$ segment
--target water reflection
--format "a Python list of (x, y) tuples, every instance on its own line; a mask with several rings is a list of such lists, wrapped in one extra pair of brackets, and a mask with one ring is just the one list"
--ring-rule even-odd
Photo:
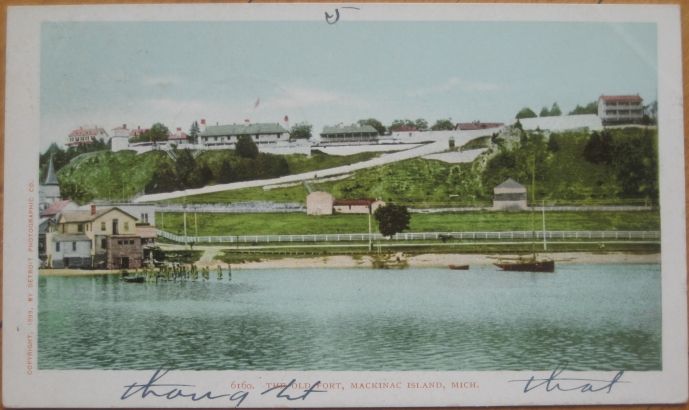
[(660, 269), (658, 265), (565, 265), (555, 274), (504, 273), (485, 266), (462, 272), (439, 269), (380, 271), (363, 269), (234, 271), (232, 282), (220, 281), (149, 284), (125, 284), (115, 276), (40, 278), (38, 366), (43, 369), (151, 369), (163, 366), (180, 369), (417, 370), (548, 370), (564, 363), (572, 370), (660, 370), (661, 356)]

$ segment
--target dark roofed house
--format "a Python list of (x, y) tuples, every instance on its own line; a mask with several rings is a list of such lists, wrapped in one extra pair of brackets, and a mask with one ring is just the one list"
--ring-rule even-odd
[(346, 145), (369, 144), (374, 144), (378, 142), (379, 135), (377, 130), (373, 127), (369, 125), (350, 125), (348, 126), (325, 126), (320, 134), (321, 140), (321, 145)]
[(509, 178), (494, 188), (493, 209), (496, 210), (526, 210), (528, 206), (527, 203), (527, 190), (525, 186), (510, 178)]
[(233, 146), (237, 141), (240, 136), (249, 136), (257, 145), (266, 144), (277, 144), (278, 142), (289, 141), (289, 132), (278, 123), (257, 123), (255, 124), (235, 124), (208, 126), (199, 135), (201, 144), (208, 146), (220, 145), (225, 146)]

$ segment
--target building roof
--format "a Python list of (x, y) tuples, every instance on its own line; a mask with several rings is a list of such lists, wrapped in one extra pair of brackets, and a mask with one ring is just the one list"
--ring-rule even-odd
[(601, 95), (599, 98), (606, 102), (626, 102), (641, 103), (643, 99), (638, 95)]
[(288, 131), (278, 123), (257, 123), (255, 124), (233, 124), (209, 126), (199, 134), (202, 136), (214, 136), (237, 135), (273, 134), (285, 133)]
[(100, 127), (92, 127), (88, 128), (80, 127), (79, 128), (72, 131), (69, 135), (71, 137), (77, 137), (77, 136), (81, 137), (86, 136), (90, 137), (94, 137), (103, 133), (106, 133), (104, 129)]
[(469, 123), (458, 123), (455, 129), (462, 130), (477, 130), (489, 128), (495, 128), (500, 127), (504, 125), (503, 123), (485, 123), (478, 121), (474, 121)]
[(350, 134), (369, 133), (373, 133), (378, 134), (378, 132), (375, 128), (370, 125), (362, 125), (364, 126), (356, 125), (350, 125), (348, 126), (324, 126), (323, 130), (321, 135), (328, 134)]
[(49, 205), (49, 206), (40, 213), (40, 216), (44, 217), (50, 217), (55, 215), (63, 211), (68, 205), (72, 203), (70, 200), (58, 200)]
[(53, 159), (52, 154), (49, 161), (49, 162), (48, 170), (44, 185), (59, 185), (59, 183), (55, 173), (53, 163)]
[(333, 204), (335, 206), (369, 206), (373, 203), (375, 202), (375, 199), (366, 198), (364, 199), (339, 199), (334, 201)]
[(108, 208), (104, 208), (96, 210), (95, 214), (91, 214), (91, 210), (86, 210), (66, 211), (62, 212), (59, 219), (64, 219), (64, 223), (72, 223), (89, 222), (94, 220), (105, 214), (106, 214), (114, 210), (117, 210), (127, 215), (136, 220), (137, 218), (119, 208), (115, 207)]
[(525, 186), (519, 183), (511, 178), (509, 178), (494, 188), (514, 188), (512, 189), (520, 188), (524, 188), (525, 190)]

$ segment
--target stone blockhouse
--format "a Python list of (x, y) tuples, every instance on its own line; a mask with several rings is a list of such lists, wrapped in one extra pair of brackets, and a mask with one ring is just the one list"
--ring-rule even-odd
[(525, 186), (510, 178), (508, 179), (494, 188), (493, 207), (494, 210), (526, 210), (528, 206), (527, 201), (527, 190)]

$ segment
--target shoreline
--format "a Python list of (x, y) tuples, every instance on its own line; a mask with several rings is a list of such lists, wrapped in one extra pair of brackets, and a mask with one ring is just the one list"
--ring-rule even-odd
[[(372, 260), (370, 256), (353, 257), (348, 255), (334, 255), (321, 257), (268, 259), (264, 260), (231, 265), (232, 270), (272, 269), (283, 268), (372, 268)], [(636, 264), (661, 263), (661, 253), (638, 254), (621, 252), (598, 253), (586, 252), (563, 252), (561, 253), (543, 253), (542, 255), (552, 258), (560, 264), (622, 264)], [(445, 268), (452, 264), (460, 265), (481, 266), (492, 265), (496, 260), (497, 256), (486, 254), (420, 254), (403, 258), (408, 264), (408, 268)], [(39, 269), (39, 276), (79, 276), (120, 274), (120, 270), (92, 270), (70, 269)], [(215, 260), (204, 262), (196, 262), (196, 267), (203, 267), (216, 268), (220, 266), (224, 269), (230, 267), (227, 263)], [(507, 258), (517, 255), (504, 254), (499, 256)], [(403, 257), (400, 252), (399, 257)]]

